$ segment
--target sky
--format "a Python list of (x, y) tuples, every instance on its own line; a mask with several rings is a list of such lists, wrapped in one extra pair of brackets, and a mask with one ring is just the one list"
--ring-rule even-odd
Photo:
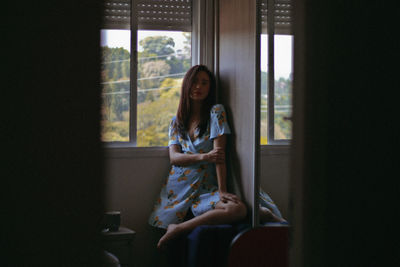
[[(110, 47), (123, 47), (129, 51), (130, 51), (130, 30), (101, 30), (101, 46), (106, 45)], [(182, 49), (184, 45), (183, 43), (185, 39), (183, 36), (182, 32), (174, 31), (149, 31), (139, 30), (138, 33), (138, 41), (145, 38), (149, 36), (160, 35), (171, 37), (174, 39), (175, 45), (175, 50)], [(139, 51), (143, 49), (138, 45)]]
[[(278, 79), (280, 77), (288, 78), (292, 71), (292, 51), (293, 37), (286, 35), (275, 35), (274, 50), (275, 75), (275, 79)], [(268, 66), (267, 61), (268, 63), (268, 36), (263, 34), (261, 37), (261, 71), (267, 71)]]
[[(275, 78), (277, 79), (280, 77), (288, 78), (292, 70), (292, 36), (282, 35), (275, 35)], [(130, 51), (130, 30), (101, 30), (101, 46), (118, 47), (122, 47)], [(183, 43), (185, 39), (181, 32), (163, 31), (138, 31), (138, 41), (148, 36), (157, 35), (162, 35), (172, 37), (175, 42), (175, 50), (182, 49), (184, 45)], [(261, 71), (267, 71), (267, 51), (268, 47), (267, 43), (267, 35), (261, 35)], [(138, 51), (143, 50), (138, 44)]]

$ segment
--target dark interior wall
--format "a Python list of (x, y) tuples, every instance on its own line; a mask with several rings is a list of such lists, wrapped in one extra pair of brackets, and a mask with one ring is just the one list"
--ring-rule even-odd
[(15, 2), (3, 3), (1, 30), (2, 64), (2, 123), (1, 132), (3, 144), (2, 153), (6, 158), (2, 160), (1, 229), (1, 266), (100, 266), (100, 250), (96, 227), (103, 212), (103, 176), (101, 150), (99, 139), (100, 92), (99, 87), (99, 43), (100, 1), (43, 1)]
[[(292, 266), (387, 266), (383, 263), (399, 263), (399, 247), (394, 235), (396, 227), (393, 221), (399, 195), (397, 178), (393, 185), (393, 175), (398, 176), (395, 166), (398, 149), (395, 145), (396, 135), (393, 130), (398, 121), (395, 110), (397, 99), (393, 99), (393, 88), (397, 86), (398, 43), (395, 39), (394, 9), (388, 10), (376, 1), (320, 1), (297, 1), (296, 18), (303, 26), (297, 33), (297, 53), (305, 53), (294, 57), (304, 61), (295, 63), (294, 89), (301, 88), (303, 92), (295, 94), (295, 112), (298, 107), (303, 108), (304, 114), (303, 118), (295, 115), (295, 133), (300, 128), (303, 132), (294, 136), (294, 142), (301, 145), (296, 145), (293, 161), (302, 160), (303, 164), (300, 175), (294, 168), (292, 175), (292, 184), (300, 184), (302, 188), (294, 188), (294, 214), (298, 216), (297, 208), (302, 210), (302, 220), (293, 226), (295, 231), (302, 229), (300, 235), (294, 235), (294, 239), (302, 236), (302, 242), (298, 243), (294, 240), (295, 248), (303, 251), (301, 256), (297, 255)], [(303, 119), (303, 125), (298, 124)]]
[(256, 88), (256, 68), (257, 64), (256, 49), (257, 45), (256, 24), (256, 1), (233, 0), (219, 0), (219, 62), (220, 100), (227, 109), (228, 120), (232, 129), (232, 135), (229, 136), (227, 153), (231, 160), (231, 171), (232, 177), (237, 177), (238, 187), (242, 189), (243, 199), (248, 206), (249, 210), (248, 214), (254, 216), (255, 211), (253, 207), (257, 206), (255, 197), (258, 184), (257, 175), (255, 175), (255, 160), (255, 145), (258, 138), (254, 130), (256, 122), (255, 118)]

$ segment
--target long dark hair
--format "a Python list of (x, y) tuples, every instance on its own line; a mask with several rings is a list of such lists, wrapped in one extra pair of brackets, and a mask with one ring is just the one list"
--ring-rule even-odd
[(210, 116), (210, 111), (212, 107), (216, 102), (216, 83), (215, 78), (212, 72), (204, 65), (195, 65), (188, 70), (184, 77), (182, 84), (181, 91), (181, 95), (176, 117), (175, 124), (176, 129), (177, 129), (180, 137), (186, 140), (189, 125), (189, 121), (191, 113), (190, 98), (190, 91), (193, 84), (195, 80), (196, 75), (201, 71), (207, 72), (209, 79), (209, 91), (208, 95), (204, 101), (202, 107), (200, 117), (200, 121), (197, 127), (199, 130), (199, 136), (201, 136), (206, 132)]

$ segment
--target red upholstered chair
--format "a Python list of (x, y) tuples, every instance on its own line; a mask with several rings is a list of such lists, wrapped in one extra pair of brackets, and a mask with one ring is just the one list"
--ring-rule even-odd
[(289, 266), (289, 261), (288, 257), (289, 251), (289, 226), (284, 224), (269, 224), (255, 228), (245, 230), (238, 234), (232, 241), (230, 251), (228, 257), (228, 267), (241, 267), (246, 266), (259, 267), (263, 266), (267, 267), (285, 267)]

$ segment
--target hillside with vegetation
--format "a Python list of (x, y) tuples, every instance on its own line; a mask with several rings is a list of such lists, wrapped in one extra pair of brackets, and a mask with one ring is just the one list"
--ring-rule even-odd
[[(142, 50), (138, 52), (137, 79), (137, 146), (166, 146), (168, 142), (168, 127), (171, 119), (176, 113), (180, 95), (180, 89), (183, 76), (191, 66), (190, 47), (190, 33), (183, 33), (185, 37), (184, 48), (176, 51), (174, 39), (164, 36), (151, 36), (138, 41)], [(102, 50), (101, 84), (102, 94), (102, 130), (101, 135), (102, 141), (108, 142), (113, 141), (129, 141), (130, 78), (130, 52), (123, 48), (111, 48), (103, 45)], [(291, 123), (283, 118), (290, 116), (291, 94), (291, 79), (281, 78), (275, 81), (275, 139), (291, 139)], [(262, 72), (261, 81), (262, 92), (261, 107), (261, 144), (267, 144), (267, 73)]]
[[(164, 146), (168, 144), (168, 128), (171, 118), (175, 115), (179, 100), (182, 78), (191, 65), (190, 50), (190, 34), (184, 32), (185, 42), (184, 50), (175, 50), (175, 44), (172, 38), (164, 36), (151, 36), (139, 41), (142, 51), (138, 53), (137, 78), (137, 146)], [(129, 141), (130, 74), (130, 67), (129, 52), (122, 48), (110, 48), (105, 45), (102, 49), (102, 67), (101, 71), (102, 83), (102, 141)]]

